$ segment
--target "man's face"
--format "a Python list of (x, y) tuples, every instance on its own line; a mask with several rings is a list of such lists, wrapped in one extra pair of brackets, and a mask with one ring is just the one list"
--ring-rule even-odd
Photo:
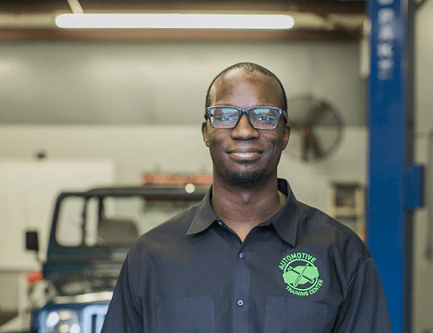
[[(267, 178), (276, 177), (279, 160), (282, 152), (288, 143), (290, 131), (281, 118), (278, 125), (274, 130), (258, 130), (251, 127), (247, 117), (244, 113), (235, 129), (216, 129), (212, 127), (209, 121), (203, 122), (202, 131), (205, 144), (209, 147), (214, 166), (214, 179), (241, 185), (253, 184)], [(243, 109), (247, 109), (257, 106), (268, 106), (281, 107), (281, 89), (275, 80), (257, 71), (247, 72), (240, 70), (233, 70), (222, 77), (215, 82), (211, 92), (212, 100), (212, 105), (226, 105), (235, 106)]]

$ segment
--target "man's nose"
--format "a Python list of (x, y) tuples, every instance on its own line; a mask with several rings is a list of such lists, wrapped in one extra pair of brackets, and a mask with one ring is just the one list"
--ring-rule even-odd
[(250, 123), (246, 114), (242, 114), (236, 127), (232, 129), (231, 136), (235, 139), (241, 139), (246, 140), (259, 137), (259, 133), (257, 129), (253, 128)]

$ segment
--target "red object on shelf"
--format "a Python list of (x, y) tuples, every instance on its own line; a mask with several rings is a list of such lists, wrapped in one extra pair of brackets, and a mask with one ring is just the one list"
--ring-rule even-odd
[(27, 282), (30, 284), (32, 284), (43, 279), (43, 275), (41, 271), (35, 271), (27, 274)]
[(153, 184), (161, 184), (180, 185), (184, 185), (190, 183), (196, 185), (212, 185), (212, 176), (206, 174), (190, 175), (163, 174), (157, 173), (152, 174), (144, 174), (142, 177), (142, 185)]

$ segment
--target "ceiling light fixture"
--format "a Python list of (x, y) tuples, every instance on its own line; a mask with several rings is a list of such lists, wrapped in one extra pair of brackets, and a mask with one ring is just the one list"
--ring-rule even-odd
[(56, 17), (56, 25), (60, 28), (83, 29), (249, 29), (282, 30), (291, 29), (294, 25), (294, 19), (288, 15), (275, 14), (267, 15), (243, 14), (174, 14), (86, 14), (74, 13), (76, 14), (62, 14)]

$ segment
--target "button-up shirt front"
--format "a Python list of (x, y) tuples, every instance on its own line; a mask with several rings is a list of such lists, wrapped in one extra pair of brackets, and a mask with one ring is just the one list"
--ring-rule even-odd
[(342, 332), (361, 333), (391, 333), (388, 313), (381, 283), (374, 262), (364, 244), (353, 232), (318, 210), (297, 202), (286, 181), (279, 179), (279, 190), (287, 195), (287, 202), (279, 212), (269, 220), (252, 229), (243, 242), (224, 222), (217, 219), (210, 205), (211, 192), (198, 204), (142, 236), (132, 247), (122, 269), (104, 325), (103, 333), (115, 332), (178, 333), (187, 332), (214, 333), (299, 333)]

